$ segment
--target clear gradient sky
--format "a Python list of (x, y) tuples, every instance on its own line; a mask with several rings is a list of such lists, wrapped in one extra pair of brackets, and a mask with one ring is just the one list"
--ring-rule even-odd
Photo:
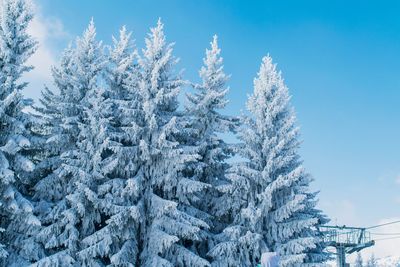
[[(204, 53), (214, 34), (218, 34), (227, 73), (231, 74), (228, 113), (237, 116), (244, 107), (246, 97), (252, 90), (252, 81), (259, 67), (262, 57), (268, 53), (273, 57), (284, 77), (292, 95), (292, 102), (296, 110), (303, 141), (301, 152), (306, 167), (315, 179), (314, 188), (320, 191), (320, 207), (332, 218), (332, 224), (366, 226), (400, 218), (400, 19), (400, 1), (245, 1), (221, 0), (217, 1), (173, 0), (166, 1), (124, 0), (113, 1), (109, 0), (36, 0), (37, 15), (31, 30), (41, 43), (40, 51), (31, 61), (37, 68), (27, 79), (32, 82), (25, 94), (36, 99), (44, 83), (52, 87), (49, 72), (49, 66), (57, 63), (63, 48), (84, 30), (92, 16), (95, 21), (98, 31), (98, 37), (108, 43), (122, 25), (131, 30), (138, 46), (143, 47), (143, 40), (150, 27), (161, 17), (164, 23), (168, 40), (175, 43), (175, 55), (181, 59), (178, 68), (185, 68), (184, 77), (198, 82), (198, 70), (201, 66)], [(374, 252), (379, 256), (396, 253), (400, 245), (400, 239), (378, 242), (378, 246), (366, 252)], [(379, 230), (400, 232), (400, 226)]]

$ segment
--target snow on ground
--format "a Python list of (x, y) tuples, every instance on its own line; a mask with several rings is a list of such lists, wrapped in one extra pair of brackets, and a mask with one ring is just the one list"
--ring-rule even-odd
[(396, 267), (400, 266), (400, 257), (393, 257), (389, 256), (387, 257), (381, 258), (377, 260), (378, 264), (378, 267)]
[[(390, 256), (386, 256), (388, 257), (385, 257), (377, 259), (377, 267), (400, 267), (400, 257)], [(331, 261), (327, 263), (328, 267), (337, 267), (336, 262), (337, 261)], [(351, 264), (349, 265), (352, 267), (355, 265)], [(364, 261), (364, 265), (366, 264)]]

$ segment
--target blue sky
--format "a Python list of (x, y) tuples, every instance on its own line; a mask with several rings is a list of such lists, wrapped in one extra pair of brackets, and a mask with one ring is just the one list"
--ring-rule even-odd
[[(28, 78), (31, 82), (27, 95), (36, 99), (44, 83), (51, 85), (48, 69), (50, 65), (56, 63), (63, 48), (84, 30), (92, 16), (98, 29), (98, 37), (108, 43), (122, 25), (126, 25), (132, 31), (138, 47), (143, 47), (144, 39), (149, 28), (161, 17), (164, 23), (168, 40), (175, 43), (175, 55), (181, 59), (178, 68), (185, 68), (184, 77), (196, 81), (204, 53), (213, 35), (217, 34), (224, 59), (226, 73), (231, 73), (228, 114), (237, 115), (244, 107), (246, 97), (252, 90), (252, 82), (263, 56), (269, 53), (281, 70), (292, 95), (292, 101), (297, 113), (303, 141), (301, 153), (308, 171), (315, 177), (314, 189), (320, 190), (320, 206), (332, 219), (332, 223), (360, 226), (367, 226), (400, 217), (400, 75), (400, 1), (253, 1), (211, 0), (195, 1), (175, 0), (165, 1), (93, 0), (89, 1), (73, 0), (63, 1), (37, 0), (37, 17), (31, 30), (41, 43), (39, 53), (31, 62), (38, 67)], [(377, 255), (392, 253), (389, 247), (400, 246), (400, 238), (375, 247)]]

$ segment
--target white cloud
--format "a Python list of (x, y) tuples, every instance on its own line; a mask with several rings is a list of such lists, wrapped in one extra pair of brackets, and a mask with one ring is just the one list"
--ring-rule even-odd
[(35, 15), (27, 31), (38, 41), (38, 48), (35, 54), (28, 60), (28, 64), (33, 65), (34, 69), (25, 75), (24, 80), (29, 81), (29, 86), (25, 89), (24, 94), (28, 97), (35, 99), (39, 97), (41, 91), (45, 85), (51, 85), (51, 67), (57, 63), (57, 51), (54, 43), (60, 40), (66, 41), (71, 38), (64, 29), (62, 21), (57, 18), (47, 18), (43, 16), (40, 6), (36, 5), (33, 6)]

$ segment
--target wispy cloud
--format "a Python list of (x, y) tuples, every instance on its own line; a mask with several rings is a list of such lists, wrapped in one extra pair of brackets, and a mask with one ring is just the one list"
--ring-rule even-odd
[(36, 4), (33, 6), (35, 15), (33, 20), (29, 26), (28, 31), (39, 43), (38, 49), (34, 55), (29, 59), (28, 64), (33, 65), (34, 69), (23, 78), (30, 83), (23, 94), (36, 100), (39, 96), (41, 91), (45, 85), (51, 85), (51, 67), (57, 63), (57, 58), (58, 54), (55, 44), (60, 41), (64, 41), (66, 42), (72, 38), (64, 28), (62, 21), (60, 19), (53, 17), (47, 17), (43, 16), (40, 6)]

